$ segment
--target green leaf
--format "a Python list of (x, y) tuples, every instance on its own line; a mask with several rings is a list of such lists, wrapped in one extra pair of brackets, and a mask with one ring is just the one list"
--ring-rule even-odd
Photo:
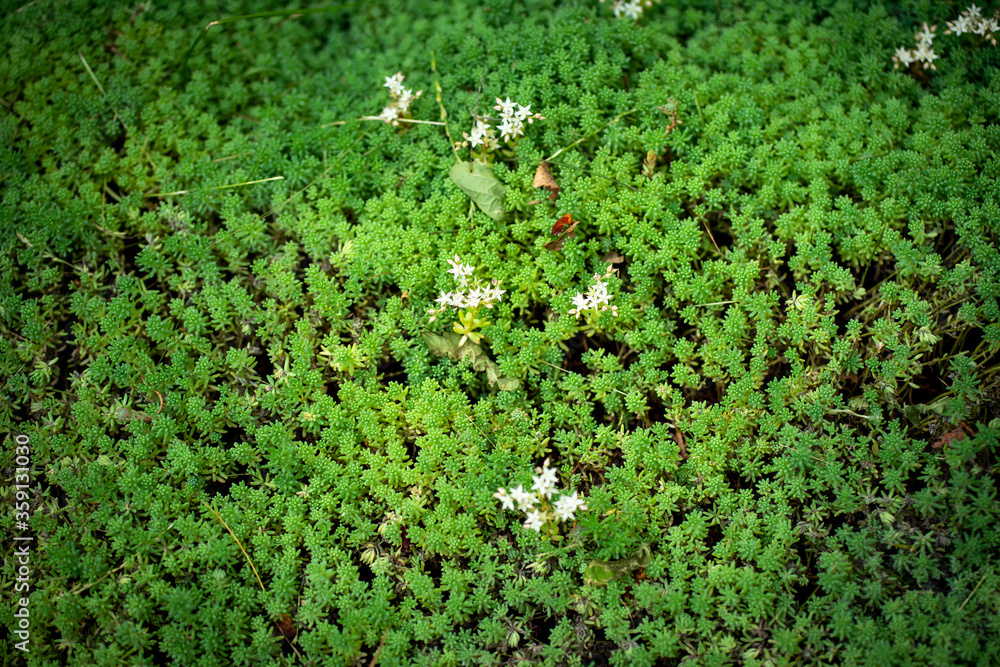
[(461, 337), (457, 334), (451, 333), (440, 335), (429, 332), (423, 332), (421, 335), (431, 354), (437, 357), (446, 357), (457, 360), (459, 357), (458, 353), (459, 347), (458, 343)]
[(473, 369), (479, 371), (484, 371), (491, 362), (478, 344), (467, 340), (466, 344), (459, 348), (459, 358), (468, 360)]
[(503, 391), (512, 391), (520, 388), (520, 383), (518, 379), (499, 376), (499, 369), (496, 364), (490, 361), (486, 369), (487, 378), (490, 386), (496, 386)]
[(475, 371), (485, 371), (490, 386), (497, 386), (500, 390), (511, 391), (520, 388), (520, 381), (514, 378), (500, 377), (499, 368), (488, 356), (480, 345), (469, 340), (464, 345), (458, 346), (462, 336), (456, 333), (450, 332), (441, 335), (424, 331), (421, 335), (431, 354), (438, 357), (446, 357), (456, 360), (467, 360)]
[(617, 577), (617, 573), (603, 561), (591, 561), (588, 566), (584, 574), (584, 583), (592, 585), (601, 586), (605, 585)]
[(489, 169), (486, 165), (478, 162), (467, 162), (461, 161), (453, 165), (449, 173), (451, 179), (487, 216), (497, 221), (501, 220), (504, 214), (503, 206), (504, 186)]
[(447, 357), (454, 360), (468, 360), (475, 370), (482, 371), (491, 363), (483, 350), (477, 343), (467, 340), (463, 345), (459, 345), (462, 337), (459, 333), (450, 332), (440, 335), (429, 332), (422, 332), (422, 337), (433, 355), (439, 357)]
[(605, 585), (610, 581), (639, 568), (648, 567), (650, 560), (651, 550), (648, 544), (642, 544), (637, 552), (629, 557), (614, 561), (606, 561), (594, 560), (590, 561), (584, 575), (584, 583), (599, 586)]

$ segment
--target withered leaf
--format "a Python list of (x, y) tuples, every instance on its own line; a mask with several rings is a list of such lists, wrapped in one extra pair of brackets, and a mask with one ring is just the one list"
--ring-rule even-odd
[(617, 251), (612, 250), (603, 256), (602, 261), (606, 263), (615, 264), (620, 263), (624, 261), (624, 257), (617, 253)]
[(296, 636), (297, 630), (290, 615), (287, 614), (283, 614), (273, 620), (275, 625), (279, 631), (286, 639), (291, 640)]
[(561, 250), (567, 238), (575, 238), (575, 229), (579, 222), (572, 219), (571, 214), (566, 214), (559, 219), (554, 225), (552, 231), (552, 236), (558, 236), (558, 238), (545, 244), (545, 248), (556, 253)]
[(678, 428), (674, 433), (675, 441), (679, 448), (679, 453), (682, 461), (688, 460), (688, 454), (686, 448), (685, 441), (681, 432)]
[(534, 188), (544, 187), (550, 191), (549, 200), (554, 202), (557, 198), (560, 191), (560, 187), (552, 175), (547, 161), (543, 161), (537, 169), (534, 177), (533, 184)]
[(965, 422), (960, 422), (954, 429), (946, 433), (936, 442), (932, 444), (932, 449), (939, 449), (949, 445), (954, 441), (964, 439), (966, 435), (974, 435), (973, 431), (969, 428)]
[(575, 228), (576, 224), (572, 219), (571, 214), (566, 214), (559, 218), (553, 226), (551, 234), (554, 236), (559, 235), (567, 228), (571, 226)]

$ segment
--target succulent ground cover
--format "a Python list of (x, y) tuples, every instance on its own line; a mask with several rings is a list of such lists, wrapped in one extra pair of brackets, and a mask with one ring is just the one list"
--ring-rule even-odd
[[(8, 632), (0, 646), (10, 665), (574, 665), (989, 664), (1000, 652), (1000, 467), (1000, 252), (1000, 63), (986, 9), (939, 2), (516, 2), (371, 2), (307, 12), (274, 2), (126, 3), (38, 0), (6, 13), (0, 61), (0, 420), (4, 428), (4, 530), (32, 538), (30, 575), (16, 579), (17, 541), (4, 541), (0, 620), (16, 630), (19, 609), (30, 609), (30, 653)], [(18, 442), (30, 442), (29, 491), (15, 491)]]

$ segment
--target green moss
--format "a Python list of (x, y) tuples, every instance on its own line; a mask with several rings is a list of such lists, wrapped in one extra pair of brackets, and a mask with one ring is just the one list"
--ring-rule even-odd
[[(28, 4), (5, 21), (0, 86), (0, 328), (0, 421), (10, 434), (6, 466), (14, 470), (14, 433), (31, 437), (31, 654), (17, 653), (13, 634), (0, 641), (3, 653), (28, 664), (370, 664), (396, 665), (603, 664), (969, 664), (1000, 653), (997, 600), (1000, 295), (997, 50), (986, 42), (938, 34), (936, 71), (893, 69), (891, 55), (923, 25), (954, 19), (955, 8), (924, 1), (873, 6), (853, 2), (655, 4), (638, 21), (618, 20), (600, 2), (374, 3), (305, 15), (250, 19), (214, 26), (187, 55), (196, 36), (215, 18), (289, 7), (254, 1), (209, 11), (198, 2), (110, 7), (83, 2)], [(432, 54), (453, 139), (507, 95), (542, 115), (512, 149), (495, 151), (490, 169), (503, 185), (503, 215), (495, 220), (475, 208), (447, 174), (457, 158), (442, 126), (369, 122), (386, 103), (383, 78), (402, 70), (414, 91), (413, 119), (439, 122)], [(508, 291), (488, 312), (475, 351), (447, 354), (427, 346), (453, 330), (452, 314), (431, 323), (426, 310), (455, 285), (446, 260), (456, 255)], [(552, 542), (497, 505), (496, 488), (530, 487), (532, 470), (546, 457), (589, 506)], [(568, 312), (610, 263), (611, 310), (576, 319)], [(579, 225), (560, 251), (546, 249), (554, 223), (568, 213)], [(533, 186), (536, 167), (549, 157), (559, 199)], [(12, 629), (16, 602), (3, 602), (0, 617)], [(16, 535), (13, 511), (0, 521)]]

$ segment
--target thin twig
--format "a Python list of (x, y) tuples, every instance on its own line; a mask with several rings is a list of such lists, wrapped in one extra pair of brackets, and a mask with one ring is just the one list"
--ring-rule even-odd
[(569, 371), (553, 364), (544, 360), (539, 359), (541, 362), (565, 373), (571, 373), (571, 371)]
[(434, 77), (435, 94), (440, 110), (440, 116), (444, 126), (449, 142), (458, 162), (462, 162), (447, 123), (447, 111), (443, 105), (442, 96), (442, 90), (439, 83), (434, 53), (431, 49), (431, 60), (432, 70)]
[(568, 168), (577, 170), (595, 176), (604, 178), (615, 184), (632, 190), (638, 192), (638, 188), (605, 175), (597, 173), (585, 168), (567, 164), (568, 163), (556, 162), (549, 162), (549, 164), (557, 166), (561, 168)]
[[(107, 95), (101, 84), (98, 80), (81, 51), (79, 51), (78, 54), (82, 61), (88, 73), (98, 88), (101, 93), (103, 98), (107, 101)], [(125, 131), (130, 132), (124, 121), (121, 117), (114, 105), (109, 103), (115, 114), (115, 119), (119, 121)]]
[[(207, 188), (207, 190), (215, 190), (228, 189), (232, 188), (284, 179), (284, 176), (276, 176), (269, 178), (226, 185)], [(153, 197), (162, 197), (185, 194), (192, 192), (191, 190), (181, 190), (179, 191), (160, 193), (154, 193), (146, 196)]]
[(968, 596), (960, 607), (959, 611), (963, 610), (966, 605), (984, 582), (987, 575), (985, 573), (977, 585), (973, 590)]
[[(254, 572), (262, 591), (267, 593), (258, 572), (252, 560), (249, 556), (242, 544), (228, 525), (216, 510), (202, 500), (202, 504), (219, 520), (236, 542), (247, 561), (250, 565)], [(301, 661), (305, 661), (304, 657), (291, 641), (285, 636), (286, 641)], [(277, 628), (277, 623), (272, 621), (275, 625)]]
[(252, 154), (253, 151), (247, 151), (242, 153), (228, 156), (226, 157), (214, 159), (210, 162), (215, 163), (225, 161), (233, 159), (247, 155)]
[(390, 629), (386, 629), (369, 665), (369, 667), (375, 667), (379, 659), (381, 651), (386, 641)]
[(474, 420), (471, 415), (466, 415), (470, 422), (474, 425), (487, 440), (489, 442), (495, 447), (497, 446), (482, 430)]
[(563, 152), (591, 138), (599, 133), (609, 126), (618, 122), (625, 116), (637, 111), (636, 107), (620, 114), (610, 121), (593, 132), (559, 150), (544, 161), (551, 161)]
[(78, 595), (99, 583), (115, 572), (116, 572), (126, 567), (125, 562), (122, 565), (107, 572), (98, 579), (82, 586), (75, 586), (68, 592), (73, 595)]
[(720, 249), (714, 238), (710, 229), (708, 226), (707, 221), (703, 216), (701, 220), (708, 234), (713, 245), (717, 251), (720, 255), (722, 254)]
[[(539, 359), (540, 362), (550, 366), (565, 373), (573, 374), (573, 372), (562, 368), (544, 360)], [(622, 395), (627, 397), (626, 393), (616, 389), (611, 390)]]
[(478, 116), (479, 105), (483, 90), (484, 84), (484, 79), (487, 63), (491, 50), (493, 41), (491, 37), (490, 43), (487, 48), (487, 50), (481, 69), (479, 87), (477, 94), (475, 105), (475, 111)]
[(207, 24), (187, 50), (182, 61), (181, 70), (182, 83), (186, 83), (189, 79), (188, 61), (196, 47), (209, 32), (211, 27), (248, 19), (279, 17), (292, 17), (347, 8), (366, 3), (362, 1), (317, 7), (299, 8), (261, 12), (229, 17), (213, 21)]
[(259, 583), (262, 592), (266, 592), (266, 591), (258, 572), (253, 562), (240, 541), (218, 512), (202, 500), (202, 504), (219, 520), (236, 542), (247, 561), (250, 565)]
[(873, 420), (876, 418), (873, 416), (866, 416), (853, 411), (848, 409), (827, 409), (826, 413), (845, 414), (849, 414), (853, 416), (867, 420)]
[[(413, 119), (398, 118), (393, 122), (400, 122), (432, 125), (441, 126), (446, 126), (446, 123), (437, 121), (429, 121)], [(377, 116), (364, 116), (357, 119), (358, 120), (371, 121), (380, 121), (384, 122), (384, 118)], [(340, 121), (321, 126), (324, 127), (346, 123), (348, 121)]]

